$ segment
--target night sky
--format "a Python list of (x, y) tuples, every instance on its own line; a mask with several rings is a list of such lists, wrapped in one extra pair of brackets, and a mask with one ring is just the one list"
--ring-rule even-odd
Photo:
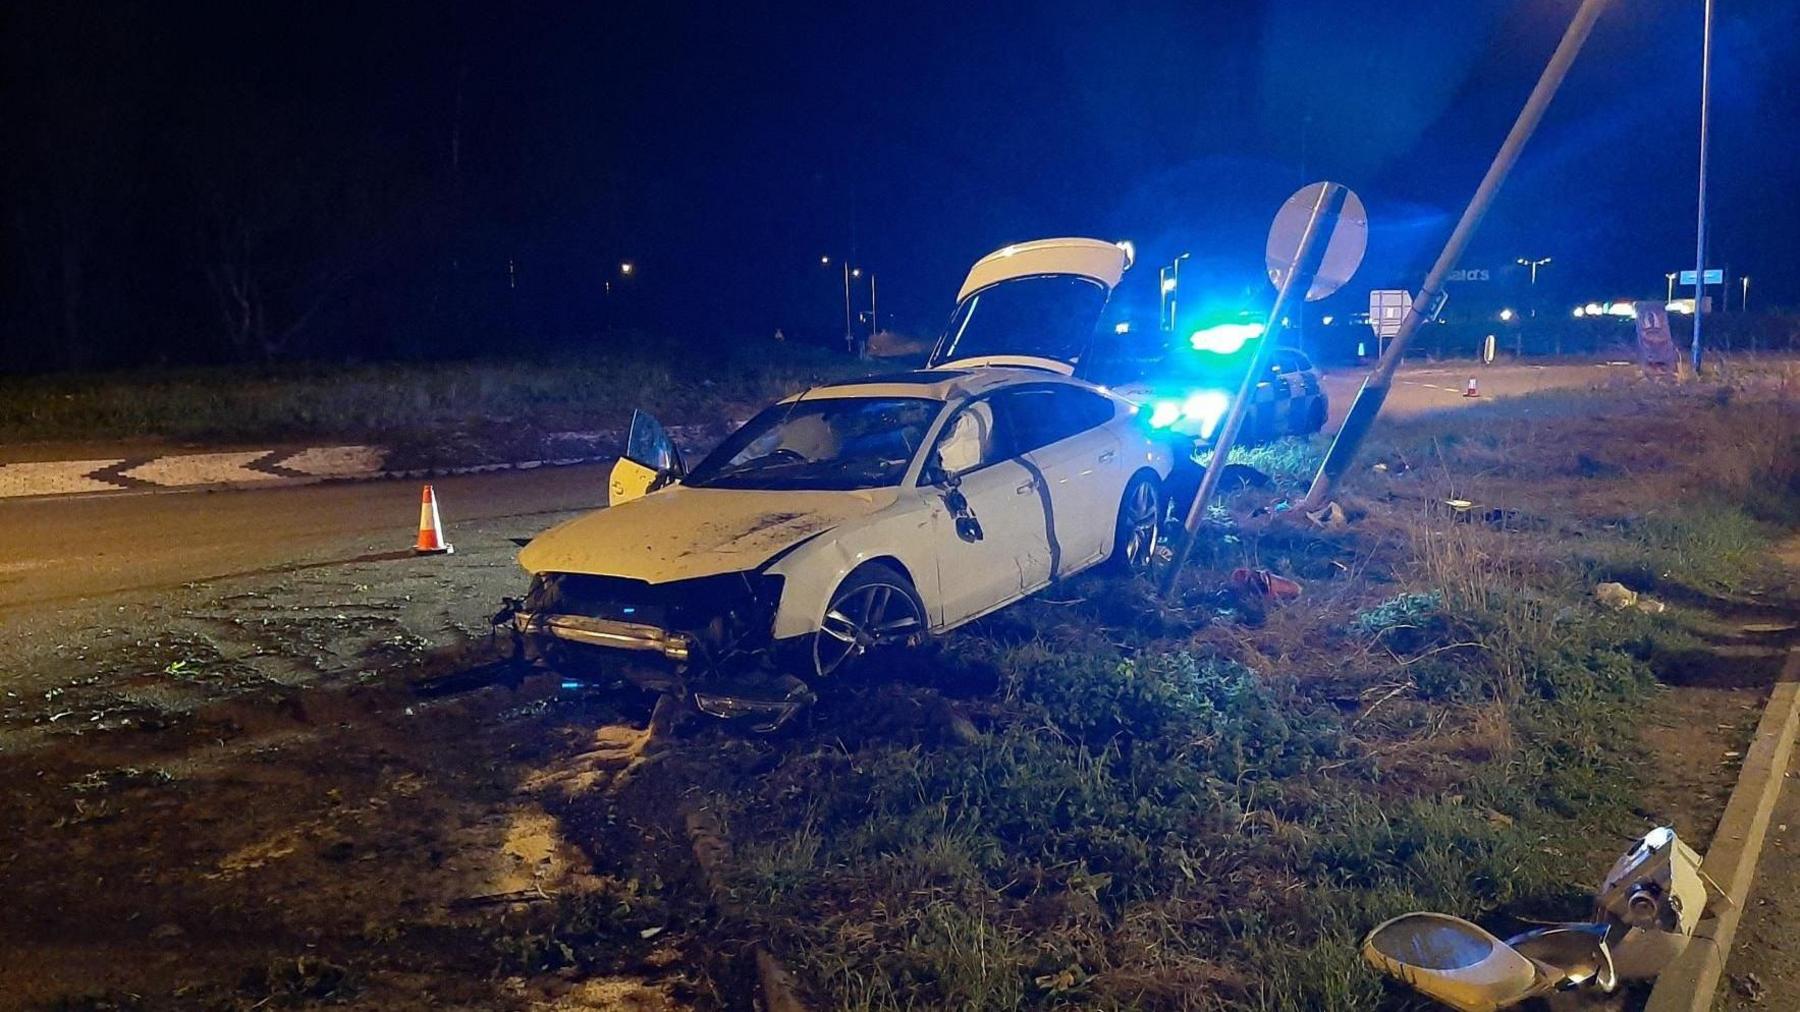
[[(1370, 259), (1339, 303), (1352, 309), (1372, 286), (1415, 286), (1564, 29), (1576, 0), (1448, 3), (1334, 0), (1144, 4), (896, 5), (65, 2), (14, 1), (0, 10), (0, 117), (7, 143), (0, 319), (12, 370), (289, 356), (329, 358), (550, 351), (630, 326), (706, 343), (841, 331), (841, 277), (818, 257), (849, 257), (878, 274), (883, 325), (920, 333), (940, 325), (966, 265), (1004, 243), (1062, 233), (1134, 239), (1141, 254), (1127, 300), (1154, 287), (1157, 262), (1191, 250), (1191, 285), (1226, 305), (1268, 299), (1260, 265), (1266, 221), (1292, 189), (1328, 177), (1357, 189), (1371, 214)], [(1622, 0), (1611, 5), (1466, 260), (1516, 290), (1515, 256), (1554, 257), (1539, 279), (1546, 305), (1662, 293), (1666, 271), (1692, 265), (1701, 0)], [(1800, 3), (1721, 4), (1714, 52), (1713, 263), (1752, 276), (1753, 305), (1800, 299), (1791, 238), (1800, 228), (1799, 96)]]

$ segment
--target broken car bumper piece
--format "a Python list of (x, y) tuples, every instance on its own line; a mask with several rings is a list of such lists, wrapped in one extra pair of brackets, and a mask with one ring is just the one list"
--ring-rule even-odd
[(658, 653), (672, 661), (681, 662), (688, 660), (692, 644), (689, 637), (649, 625), (575, 615), (518, 612), (513, 617), (514, 629), (523, 634), (546, 635), (570, 642), (605, 648)]
[(783, 676), (770, 682), (751, 686), (722, 686), (709, 689), (696, 689), (693, 694), (694, 706), (703, 713), (716, 718), (728, 720), (749, 719), (757, 721), (751, 728), (760, 733), (770, 733), (782, 727), (815, 701), (815, 695), (802, 681), (791, 676)]
[(1650, 830), (1613, 865), (1597, 894), (1594, 920), (1541, 927), (1502, 941), (1475, 924), (1447, 914), (1414, 912), (1385, 921), (1365, 937), (1362, 954), (1373, 967), (1447, 1006), (1466, 1012), (1491, 1012), (1549, 992), (1587, 986), (1610, 993), (1621, 979), (1653, 978), (1685, 948), (1707, 903), (1721, 901), (1721, 894), (1700, 869), (1699, 857), (1666, 827)]

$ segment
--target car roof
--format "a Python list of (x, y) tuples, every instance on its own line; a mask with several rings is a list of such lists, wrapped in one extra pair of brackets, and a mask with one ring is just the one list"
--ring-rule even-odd
[(801, 398), (811, 399), (845, 397), (919, 397), (941, 400), (978, 394), (1007, 385), (1050, 382), (1095, 389), (1092, 384), (1045, 369), (994, 366), (990, 367), (930, 369), (872, 376), (816, 387), (785, 399), (783, 404)]

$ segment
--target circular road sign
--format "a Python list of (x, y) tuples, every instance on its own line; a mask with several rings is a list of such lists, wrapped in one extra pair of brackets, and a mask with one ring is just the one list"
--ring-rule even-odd
[[(1367, 243), (1367, 219), (1365, 207), (1354, 192), (1345, 188), (1345, 200), (1336, 221), (1326, 223), (1331, 230), (1325, 252), (1305, 298), (1310, 302), (1328, 297), (1350, 280), (1363, 258)], [(1341, 185), (1322, 181), (1301, 188), (1286, 200), (1275, 217), (1268, 235), (1265, 260), (1270, 280), (1278, 287), (1293, 267), (1308, 221), (1325, 195), (1327, 187)]]

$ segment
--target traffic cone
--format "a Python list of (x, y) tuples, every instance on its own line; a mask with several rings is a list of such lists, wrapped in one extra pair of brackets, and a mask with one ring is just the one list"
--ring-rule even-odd
[(422, 491), (418, 537), (415, 547), (415, 554), (449, 554), (454, 551), (453, 547), (443, 539), (441, 521), (433, 488), (430, 484), (425, 484)]
[(1476, 378), (1471, 376), (1468, 381), (1463, 396), (1466, 398), (1472, 398), (1479, 397), (1478, 387)]

